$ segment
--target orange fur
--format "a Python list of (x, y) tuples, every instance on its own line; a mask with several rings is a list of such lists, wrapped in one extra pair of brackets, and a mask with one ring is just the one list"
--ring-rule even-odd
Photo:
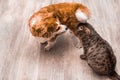
[[(55, 31), (56, 33), (56, 31), (58, 28), (59, 27), (57, 23), (56, 25), (57, 20), (58, 22), (59, 20), (60, 24), (66, 25), (71, 31), (72, 29), (73, 33), (76, 29), (76, 26), (81, 22), (77, 20), (75, 14), (76, 10), (79, 10), (85, 13), (87, 17), (88, 16), (89, 17), (90, 16), (90, 12), (88, 8), (85, 6), (79, 3), (58, 3), (60, 4), (55, 4), (49, 5), (40, 9), (39, 11), (33, 14), (29, 20), (29, 24), (31, 33), (35, 36), (40, 37), (48, 38), (52, 36)], [(33, 20), (37, 20), (33, 22), (32, 22)]]

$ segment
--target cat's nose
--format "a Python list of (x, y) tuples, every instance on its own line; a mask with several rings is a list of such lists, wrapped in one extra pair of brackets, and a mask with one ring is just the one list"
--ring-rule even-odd
[(67, 28), (66, 26), (65, 30), (69, 29)]

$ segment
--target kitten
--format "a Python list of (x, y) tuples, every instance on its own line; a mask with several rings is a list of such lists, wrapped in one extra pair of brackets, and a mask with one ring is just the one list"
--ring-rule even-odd
[(108, 42), (101, 37), (89, 23), (80, 23), (77, 28), (78, 28), (75, 34), (82, 42), (83, 47), (84, 51), (84, 54), (80, 56), (80, 58), (86, 60), (89, 66), (97, 73), (101, 75), (105, 75), (109, 76), (112, 80), (120, 80), (120, 76), (116, 73), (115, 69), (116, 63), (116, 58), (112, 49)]

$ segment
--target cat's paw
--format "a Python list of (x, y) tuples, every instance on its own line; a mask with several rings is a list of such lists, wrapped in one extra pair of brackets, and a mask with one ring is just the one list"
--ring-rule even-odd
[(45, 46), (44, 49), (46, 51), (50, 51), (51, 47), (52, 46)]
[(83, 54), (79, 56), (81, 57), (80, 58), (84, 60), (88, 59), (87, 58), (87, 56)]

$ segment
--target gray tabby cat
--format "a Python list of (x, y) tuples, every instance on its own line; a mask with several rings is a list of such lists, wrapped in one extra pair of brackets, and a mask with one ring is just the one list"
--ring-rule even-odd
[(120, 76), (116, 73), (115, 69), (116, 63), (116, 58), (113, 51), (111, 47), (107, 41), (103, 39), (102, 38), (89, 23), (80, 23), (78, 26), (78, 28), (75, 34), (76, 34), (76, 35), (79, 39), (80, 41), (81, 39), (84, 51), (84, 54), (80, 56), (80, 58), (86, 60), (89, 66), (97, 73), (101, 75), (105, 75), (110, 77), (113, 80), (120, 80)]

